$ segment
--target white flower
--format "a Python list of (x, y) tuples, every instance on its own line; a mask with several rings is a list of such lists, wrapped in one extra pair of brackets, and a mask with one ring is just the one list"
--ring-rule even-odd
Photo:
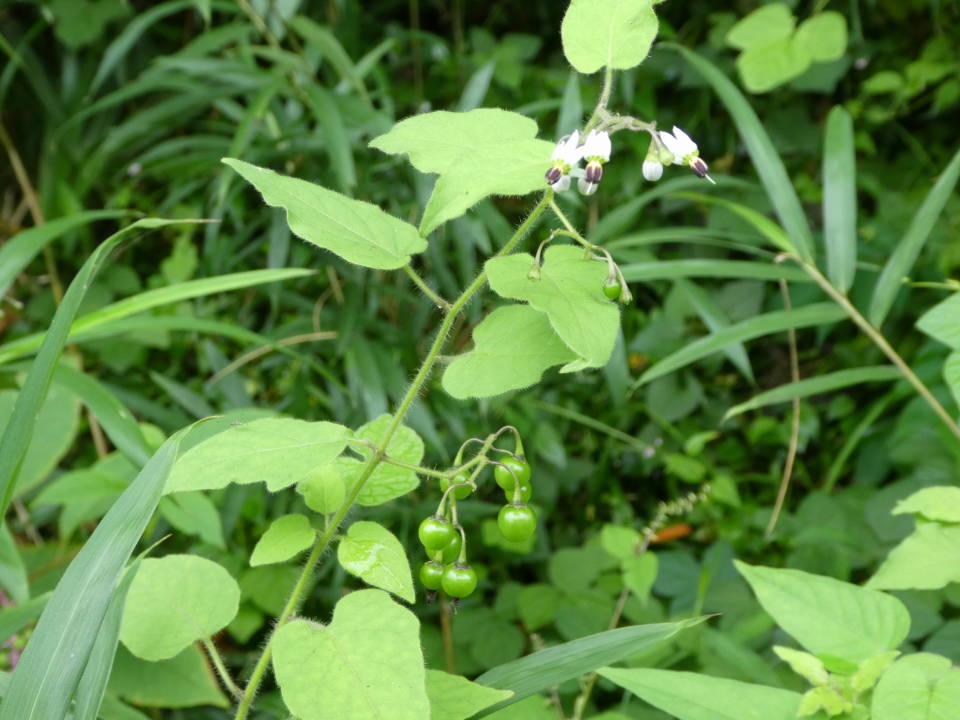
[(578, 181), (578, 189), (581, 194), (588, 196), (594, 194), (598, 186), (598, 183), (590, 182), (587, 177), (581, 177)]
[(588, 134), (580, 150), (581, 157), (585, 158), (589, 161), (596, 159), (605, 162), (609, 161), (611, 152), (611, 143), (609, 135), (606, 131), (601, 131), (591, 130)]
[(654, 182), (660, 179), (663, 174), (663, 165), (659, 160), (653, 159), (647, 159), (643, 162), (642, 169), (644, 178), (649, 181)]
[(562, 192), (569, 188), (570, 182), (569, 174), (573, 168), (579, 164), (581, 157), (579, 145), (580, 138), (579, 131), (575, 131), (571, 134), (564, 137), (557, 143), (552, 154), (553, 163), (545, 176), (548, 184), (552, 185), (555, 190)]
[(663, 144), (673, 156), (673, 164), (681, 164), (689, 166), (698, 177), (708, 179), (711, 183), (715, 182), (708, 174), (709, 169), (707, 163), (700, 158), (697, 144), (682, 130), (674, 125), (672, 134), (665, 131), (659, 131), (659, 137)]

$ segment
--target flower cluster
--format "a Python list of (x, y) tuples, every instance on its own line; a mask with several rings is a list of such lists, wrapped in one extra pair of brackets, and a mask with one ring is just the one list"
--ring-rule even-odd
[[(583, 138), (578, 130), (564, 137), (557, 144), (552, 155), (552, 164), (546, 175), (546, 182), (559, 192), (569, 189), (573, 177), (578, 178), (578, 188), (583, 195), (590, 195), (595, 192), (603, 176), (603, 164), (609, 161), (611, 153), (611, 141), (607, 131), (592, 130)], [(672, 132), (651, 130), (652, 141), (642, 167), (643, 176), (649, 181), (656, 181), (662, 177), (664, 164), (686, 165), (699, 177), (714, 182), (708, 173), (708, 164), (700, 158), (698, 145), (682, 130), (674, 125)], [(584, 168), (579, 167), (582, 160), (587, 161)]]
[[(603, 174), (603, 164), (609, 160), (611, 151), (611, 141), (607, 132), (592, 130), (583, 138), (583, 144), (578, 130), (558, 141), (552, 156), (553, 164), (546, 174), (546, 181), (561, 193), (569, 188), (572, 177), (578, 177), (578, 188), (584, 195), (591, 195), (596, 191)], [(587, 160), (586, 168), (581, 169), (579, 165), (581, 160)]]

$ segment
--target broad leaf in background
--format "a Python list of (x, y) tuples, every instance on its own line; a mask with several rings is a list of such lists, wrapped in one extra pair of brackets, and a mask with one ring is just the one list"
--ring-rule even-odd
[(316, 532), (312, 527), (307, 517), (300, 514), (290, 514), (278, 518), (272, 522), (256, 544), (250, 557), (249, 564), (255, 566), (283, 562), (292, 558), (313, 544), (316, 537)]
[(955, 293), (925, 312), (916, 323), (916, 327), (923, 332), (954, 350), (960, 350), (960, 293)]
[(169, 555), (162, 558), (142, 560), (128, 593), (119, 638), (133, 654), (145, 660), (154, 661), (172, 658), (195, 641), (208, 638), (226, 626), (237, 613), (241, 591), (231, 575), (219, 564), (201, 557), (189, 555)]
[(591, 74), (604, 67), (616, 70), (629, 69), (641, 63), (647, 56), (658, 31), (658, 20), (653, 10), (654, 0), (572, 0), (564, 16), (561, 27), (561, 36), (565, 57), (577, 71), (584, 74)]
[(960, 707), (960, 669), (953, 668), (949, 658), (929, 653), (919, 653), (898, 659), (880, 678), (873, 692), (871, 712), (871, 720), (954, 720)]
[(558, 336), (579, 358), (565, 366), (566, 371), (588, 367), (601, 367), (609, 360), (618, 333), (620, 316), (618, 306), (603, 295), (602, 286), (608, 273), (606, 263), (585, 256), (584, 249), (568, 245), (557, 245), (547, 248), (537, 280), (530, 277), (534, 257), (526, 253), (517, 253), (488, 260), (485, 266), (491, 288), (503, 298), (527, 301), (534, 309), (545, 313)]
[[(386, 463), (381, 463), (368, 478), (357, 498), (358, 503), (365, 506), (378, 505), (405, 494), (419, 486), (419, 479), (414, 471)], [(415, 431), (405, 425), (400, 425), (389, 442), (386, 455), (411, 465), (419, 465), (423, 458), (424, 450), (423, 441)], [(391, 415), (385, 414), (362, 426), (355, 433), (355, 438), (379, 444), (393, 419)], [(338, 459), (336, 466), (348, 487), (352, 486), (358, 478), (363, 463), (351, 458), (344, 457)], [(363, 446), (355, 448), (366, 460), (372, 452)]]
[(332, 461), (343, 451), (350, 431), (344, 426), (328, 422), (311, 422), (289, 418), (266, 418), (247, 423), (236, 424), (188, 450), (177, 462), (164, 491), (166, 494), (191, 490), (205, 490), (222, 488), (231, 483), (243, 484), (265, 482), (269, 491), (277, 491), (301, 481), (316, 468)]
[(928, 520), (949, 523), (960, 523), (960, 487), (946, 486), (924, 488), (899, 501), (893, 509), (892, 514), (917, 514)]
[[(514, 691), (513, 697), (496, 705), (494, 710), (521, 700), (533, 694), (588, 673), (629, 656), (660, 647), (682, 630), (698, 625), (705, 618), (693, 618), (684, 621), (625, 627), (585, 636), (569, 642), (551, 647), (491, 669), (476, 679), (479, 684)], [(489, 715), (491, 711), (482, 711), (480, 718)]]
[(866, 585), (871, 588), (896, 590), (909, 589), (925, 590), (942, 588), (953, 582), (960, 582), (960, 526), (932, 522), (922, 524), (890, 552)]
[(425, 688), (425, 674), (419, 634), (419, 622), (414, 614), (397, 604), (383, 590), (359, 590), (343, 597), (337, 604), (330, 624), (323, 626), (301, 619), (284, 624), (276, 633), (272, 642), (274, 672), (285, 703), (292, 713), (303, 720), (369, 720), (373, 718), (389, 718), (393, 720), (422, 720), (430, 716), (430, 705)]
[(406, 553), (400, 541), (387, 529), (375, 522), (359, 521), (353, 523), (340, 543), (337, 550), (337, 557), (342, 567), (368, 584), (388, 591), (411, 603), (415, 601), (415, 596), (411, 572)]
[(863, 588), (828, 577), (815, 575), (797, 570), (751, 566), (735, 560), (735, 565), (750, 585), (764, 610), (805, 649), (819, 657), (831, 668), (834, 660), (855, 664), (885, 651), (896, 649), (906, 637), (910, 626), (910, 616), (905, 606), (896, 598), (874, 590)]
[(509, 691), (497, 690), (474, 683), (463, 677), (436, 670), (428, 669), (426, 673), (426, 690), (431, 704), (430, 720), (466, 720), (478, 712), (495, 704), (506, 700), (513, 694)]
[(827, 274), (832, 284), (845, 295), (853, 284), (856, 269), (857, 255), (857, 209), (853, 122), (849, 114), (841, 106), (832, 109), (828, 117), (824, 143), (823, 184), (824, 242), (827, 259)]
[(412, 165), (420, 171), (440, 174), (425, 210), (419, 229), (424, 237), (444, 222), (460, 216), (470, 207), (489, 195), (523, 195), (546, 186), (544, 174), (549, 165), (553, 144), (536, 138), (538, 129), (534, 121), (519, 114), (498, 109), (481, 108), (462, 113), (439, 111), (415, 116), (402, 121), (387, 133), (373, 140), (369, 145), (389, 154), (407, 154)]
[[(201, 492), (181, 492), (162, 498), (158, 508), (161, 515), (176, 529), (185, 534), (198, 536), (201, 540), (216, 547), (225, 548), (221, 519), (218, 509), (211, 499)], [(65, 512), (70, 509), (67, 505)]]
[(442, 379), (443, 388), (454, 398), (488, 397), (531, 386), (537, 382), (548, 368), (576, 360), (576, 354), (562, 342), (551, 326), (547, 315), (526, 305), (511, 305), (498, 308), (489, 314), (473, 331), (474, 349), (455, 358), (445, 370)]
[(0, 720), (41, 720), (64, 717), (94, 644), (121, 573), (155, 509), (178, 450), (181, 437), (179, 433), (165, 442), (112, 507), (66, 570), (37, 625), (13, 675), (9, 689), (0, 710)]
[(921, 206), (913, 217), (907, 230), (890, 256), (875, 286), (869, 309), (868, 319), (876, 327), (881, 326), (892, 306), (897, 295), (903, 284), (903, 278), (909, 275), (927, 239), (960, 177), (960, 149), (958, 149), (925, 198)]
[(108, 687), (109, 692), (139, 706), (167, 708), (181, 708), (208, 705), (224, 708), (230, 703), (218, 686), (214, 675), (197, 645), (191, 645), (171, 659), (157, 662), (149, 662), (138, 658), (129, 653), (124, 646), (119, 645)]
[(369, 203), (352, 199), (307, 181), (282, 175), (230, 157), (222, 161), (235, 170), (259, 191), (268, 205), (285, 209), (288, 223), (292, 232), (313, 245), (333, 252), (349, 262), (374, 269), (397, 269), (409, 263), (411, 255), (422, 252), (427, 244), (418, 234), (415, 228)]
[(681, 720), (795, 720), (802, 695), (781, 689), (688, 672), (648, 669), (603, 668), (598, 672), (601, 676), (624, 688), (650, 704)]
[(17, 546), (16, 542), (7, 525), (4, 523), (0, 525), (0, 586), (18, 606), (30, 600), (29, 582), (26, 568)]

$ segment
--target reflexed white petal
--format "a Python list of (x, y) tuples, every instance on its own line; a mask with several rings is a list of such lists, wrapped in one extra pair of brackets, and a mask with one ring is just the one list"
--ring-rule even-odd
[(659, 136), (661, 141), (667, 149), (673, 156), (673, 164), (683, 164), (683, 158), (685, 153), (683, 153), (679, 141), (667, 131), (659, 131)]
[(588, 182), (585, 177), (578, 180), (578, 189), (582, 195), (591, 195), (596, 192), (599, 184)]
[(555, 191), (559, 192), (563, 192), (569, 189), (571, 183), (571, 179), (569, 175), (564, 175), (552, 186)]
[(581, 156), (585, 158), (597, 157), (601, 158), (604, 162), (609, 161), (612, 147), (609, 135), (606, 131), (599, 132), (595, 130), (591, 130), (586, 139), (581, 149)]
[(673, 126), (673, 134), (682, 149), (681, 155), (684, 157), (698, 150), (698, 146), (683, 130), (676, 126)]
[(642, 170), (644, 178), (649, 181), (654, 182), (660, 179), (663, 174), (663, 166), (660, 162), (648, 160), (643, 162)]
[(557, 144), (552, 155), (552, 160), (559, 160), (571, 166), (576, 165), (582, 157), (578, 146), (580, 141), (579, 131), (575, 130), (572, 134), (561, 139)]

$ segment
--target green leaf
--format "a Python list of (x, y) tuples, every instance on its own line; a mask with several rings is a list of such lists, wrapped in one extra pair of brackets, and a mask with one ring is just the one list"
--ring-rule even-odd
[(956, 404), (960, 407), (960, 349), (950, 354), (947, 359), (944, 366), (944, 378), (953, 395)]
[(899, 501), (891, 512), (895, 515), (900, 514), (918, 514), (929, 520), (950, 523), (960, 523), (960, 488), (949, 486), (937, 486), (924, 488)]
[(716, 259), (685, 259), (625, 264), (620, 266), (625, 279), (629, 282), (696, 277), (717, 278), (743, 278), (774, 281), (782, 279), (794, 282), (812, 282), (811, 278), (801, 269), (781, 264), (769, 264), (747, 261)]
[[(476, 679), (477, 683), (515, 692), (514, 697), (492, 708), (495, 710), (546, 689), (560, 684), (632, 655), (660, 647), (681, 631), (699, 624), (704, 618), (692, 618), (684, 621), (626, 627), (589, 635), (563, 644), (551, 647), (491, 669)], [(480, 716), (486, 716), (491, 711), (483, 711)]]
[(169, 555), (162, 558), (143, 560), (128, 592), (120, 634), (121, 641), (136, 656), (149, 661), (170, 659), (197, 640), (208, 638), (226, 626), (237, 613), (241, 591), (233, 577), (220, 565), (204, 558), (190, 555)]
[(193, 221), (158, 220), (153, 218), (140, 220), (102, 242), (84, 263), (69, 286), (42, 341), (42, 345), (18, 398), (9, 423), (0, 440), (0, 518), (5, 514), (14, 493), (15, 485), (37, 423), (39, 409), (42, 405), (74, 319), (90, 285), (111, 252), (119, 243), (135, 232)]
[(663, 670), (604, 668), (598, 672), (603, 677), (628, 690), (643, 700), (681, 720), (795, 720), (801, 697), (798, 693), (771, 687), (693, 673)]
[(154, 511), (178, 450), (181, 433), (166, 441), (111, 508), (67, 569), (48, 603), (14, 672), (8, 692), (0, 709), (0, 720), (44, 720), (65, 717), (71, 697), (84, 669), (124, 566)]
[(497, 690), (474, 683), (462, 677), (437, 670), (426, 670), (426, 690), (431, 704), (430, 720), (466, 720), (478, 712), (492, 705), (507, 699), (513, 694), (509, 691)]
[(873, 692), (871, 708), (871, 720), (954, 720), (960, 705), (960, 670), (953, 668), (948, 658), (927, 653), (917, 653), (900, 659), (883, 674)]
[(657, 557), (654, 553), (647, 551), (641, 555), (629, 557), (622, 561), (622, 578), (625, 587), (629, 588), (645, 606), (649, 598), (650, 591), (658, 575), (659, 565)]
[(960, 149), (958, 149), (927, 195), (911, 221), (910, 225), (887, 262), (875, 286), (869, 309), (869, 321), (878, 328), (882, 324), (890, 310), (902, 284), (903, 278), (909, 274), (922, 248), (960, 177)]
[(601, 530), (600, 539), (601, 545), (608, 554), (620, 560), (624, 560), (635, 556), (637, 548), (640, 542), (640, 534), (634, 528), (609, 524), (605, 524)]
[(254, 548), (249, 560), (250, 566), (256, 566), (283, 562), (294, 557), (313, 544), (316, 534), (307, 517), (300, 514), (290, 514), (274, 520), (258, 541)]
[(161, 499), (158, 509), (161, 515), (175, 528), (181, 532), (197, 536), (203, 541), (219, 548), (225, 547), (219, 511), (213, 501), (201, 492), (181, 492)]
[(773, 89), (799, 76), (809, 68), (810, 59), (808, 54), (789, 37), (771, 43), (752, 47), (742, 52), (735, 61), (744, 86), (750, 93), (762, 93)]
[(780, 250), (792, 254), (796, 254), (797, 250), (790, 238), (781, 227), (764, 215), (745, 205), (719, 197), (693, 192), (678, 192), (672, 193), (673, 197), (688, 199), (701, 203), (717, 205), (730, 211), (754, 227), (763, 237)]
[(653, 0), (572, 0), (564, 16), (561, 27), (561, 37), (566, 58), (577, 71), (584, 74), (591, 74), (603, 67), (614, 69), (628, 69), (640, 64), (647, 56), (658, 31), (658, 21), (653, 9)]
[(337, 177), (340, 188), (346, 192), (355, 186), (357, 181), (350, 140), (340, 110), (332, 93), (316, 83), (306, 83), (304, 89), (307, 99), (324, 137), (324, 146)]
[(577, 357), (557, 336), (545, 314), (525, 305), (511, 305), (498, 308), (488, 315), (473, 331), (474, 349), (453, 359), (444, 372), (442, 382), (445, 391), (455, 398), (488, 397), (527, 387), (536, 383), (549, 367), (573, 361)]
[(527, 631), (535, 631), (553, 622), (562, 599), (562, 593), (552, 585), (540, 583), (523, 586), (517, 599), (517, 612)]
[(814, 62), (829, 62), (837, 60), (843, 56), (847, 48), (847, 26), (846, 19), (841, 13), (833, 11), (825, 11), (817, 14), (805, 20), (797, 29), (795, 41)]
[(392, 601), (386, 592), (371, 589), (352, 592), (336, 604), (331, 624), (324, 626), (297, 619), (284, 625), (275, 633), (272, 645), (274, 670), (284, 701), (291, 712), (302, 720), (422, 720), (430, 716), (430, 706), (425, 687), (425, 676), (419, 633), (419, 622), (414, 614)]
[[(716, 296), (701, 286), (684, 279), (677, 279), (674, 284), (674, 291), (682, 298), (689, 302), (711, 332), (716, 332), (722, 329), (729, 327), (731, 323), (726, 312), (721, 306)], [(751, 364), (743, 343), (736, 343), (725, 348), (723, 352), (751, 384), (755, 384), (755, 379)]]
[(847, 317), (842, 309), (831, 303), (815, 303), (797, 309), (777, 311), (751, 318), (723, 329), (694, 341), (660, 361), (646, 371), (635, 384), (636, 387), (695, 362), (723, 349), (733, 343), (749, 340), (789, 329), (828, 324), (839, 321)]
[(342, 567), (369, 584), (390, 592), (411, 603), (415, 601), (415, 596), (410, 568), (404, 548), (398, 539), (387, 529), (375, 522), (359, 521), (351, 525), (346, 535), (340, 542), (337, 552), (338, 559)]
[(774, 646), (773, 651), (779, 658), (788, 664), (793, 671), (814, 685), (827, 685), (830, 679), (828, 672), (822, 661), (815, 656), (808, 653), (781, 646)]
[(26, 568), (16, 544), (15, 540), (6, 523), (0, 523), (0, 586), (17, 605), (27, 602), (30, 597), (29, 582)]
[(389, 154), (407, 154), (412, 165), (421, 171), (440, 175), (425, 209), (419, 231), (424, 237), (444, 222), (460, 216), (470, 207), (489, 195), (522, 195), (546, 187), (544, 175), (549, 166), (553, 144), (536, 138), (537, 126), (533, 120), (515, 113), (497, 109), (481, 108), (460, 113), (439, 111), (407, 118), (396, 125), (387, 133), (374, 139), (369, 145)]
[(826, 661), (828, 657), (856, 664), (879, 653), (897, 648), (906, 637), (910, 624), (910, 616), (906, 608), (898, 599), (880, 592), (860, 587), (828, 577), (815, 575), (796, 570), (750, 566), (735, 560), (737, 568), (750, 585), (762, 607), (780, 626), (807, 650)]
[(737, 128), (777, 214), (792, 243), (801, 257), (807, 260), (813, 260), (813, 241), (807, 218), (797, 194), (772, 141), (746, 99), (729, 79), (710, 62), (683, 46), (671, 45), (696, 69), (713, 88), (733, 118)]
[(22, 630), (40, 615), (52, 593), (48, 592), (0, 610), (0, 637), (10, 638)]
[[(358, 503), (365, 506), (379, 505), (409, 492), (419, 486), (419, 479), (414, 471), (386, 463), (381, 463), (371, 474), (357, 498)], [(386, 451), (387, 456), (411, 465), (419, 465), (423, 457), (424, 449), (423, 441), (415, 431), (405, 425), (400, 425), (391, 439)], [(384, 414), (356, 430), (355, 438), (366, 440), (379, 445), (382, 441), (388, 427), (393, 421), (393, 416)], [(362, 464), (349, 458), (340, 458), (337, 465), (348, 487), (352, 486), (358, 477)], [(368, 448), (358, 447), (357, 451), (367, 459), (371, 452)]]
[(303, 497), (305, 502), (310, 509), (322, 514), (328, 514), (336, 512), (346, 500), (346, 485), (335, 461), (317, 468), (298, 484), (297, 490)]
[(375, 205), (353, 199), (301, 179), (284, 176), (236, 159), (224, 158), (223, 162), (235, 170), (259, 191), (268, 205), (285, 209), (288, 223), (292, 232), (313, 245), (333, 252), (349, 262), (374, 269), (397, 269), (409, 263), (411, 254), (421, 253), (426, 247), (426, 243), (412, 226), (386, 213)]
[(745, 50), (752, 47), (766, 45), (779, 40), (787, 39), (792, 35), (796, 20), (788, 6), (782, 3), (772, 3), (761, 6), (741, 19), (731, 27), (726, 36), (726, 43), (734, 48)]
[(603, 295), (602, 286), (607, 276), (606, 264), (584, 256), (583, 249), (568, 245), (555, 245), (546, 250), (538, 279), (529, 278), (534, 257), (525, 253), (518, 253), (487, 260), (485, 267), (491, 288), (504, 298), (526, 301), (535, 309), (545, 313), (558, 336), (580, 358), (564, 367), (566, 371), (588, 367), (602, 367), (610, 358), (619, 328), (619, 307)]
[(827, 274), (832, 284), (844, 294), (848, 292), (854, 281), (857, 258), (857, 221), (856, 172), (853, 123), (850, 116), (842, 106), (835, 106), (828, 116), (824, 144), (824, 157), (822, 174), (823, 186), (824, 241), (827, 258)]
[(192, 644), (173, 658), (158, 662), (148, 662), (131, 655), (123, 646), (119, 646), (108, 688), (111, 692), (139, 706), (170, 708), (182, 708), (207, 705), (223, 708), (230, 706), (228, 700), (220, 690), (214, 675), (198, 646)]
[(916, 327), (923, 332), (954, 350), (960, 350), (960, 291), (952, 295), (924, 313), (916, 323)]
[(863, 693), (872, 688), (880, 677), (901, 653), (897, 651), (888, 651), (874, 656), (861, 662), (856, 671), (850, 678), (850, 686), (856, 693)]
[(944, 526), (937, 523), (924, 523), (892, 550), (868, 582), (867, 587), (879, 589), (939, 589), (952, 582), (960, 582), (960, 526)]
[(233, 425), (187, 451), (177, 462), (165, 488), (165, 493), (223, 488), (232, 482), (239, 484), (266, 482), (267, 490), (276, 491), (297, 483), (318, 467), (331, 462), (343, 451), (350, 431), (343, 426), (328, 422), (310, 422), (288, 418), (265, 418), (247, 423)]
[(788, 384), (759, 394), (747, 401), (730, 408), (723, 417), (726, 420), (748, 411), (771, 405), (809, 396), (830, 392), (862, 383), (894, 381), (903, 378), (900, 372), (895, 366), (872, 366), (838, 371)]

